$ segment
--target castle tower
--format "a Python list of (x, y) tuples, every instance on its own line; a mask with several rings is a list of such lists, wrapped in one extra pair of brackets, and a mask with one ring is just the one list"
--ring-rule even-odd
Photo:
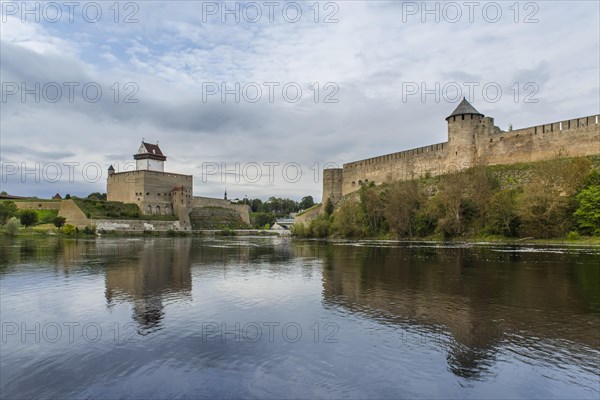
[(115, 172), (115, 170), (112, 164), (111, 164), (108, 169), (108, 175), (110, 176), (114, 174)]
[(331, 168), (329, 169), (324, 169), (323, 174), (323, 191), (322, 204), (326, 204), (327, 199), (331, 199), (332, 203), (336, 204), (342, 197), (343, 169), (339, 168)]
[(464, 98), (453, 112), (446, 118), (448, 125), (448, 165), (450, 172), (453, 170), (460, 170), (472, 166), (476, 161), (478, 136), (482, 133), (484, 115), (478, 111)]
[(166, 156), (164, 156), (158, 145), (146, 143), (143, 140), (137, 152), (134, 156), (135, 161), (136, 159), (136, 170), (148, 170), (155, 171), (164, 172), (164, 163), (166, 160)]

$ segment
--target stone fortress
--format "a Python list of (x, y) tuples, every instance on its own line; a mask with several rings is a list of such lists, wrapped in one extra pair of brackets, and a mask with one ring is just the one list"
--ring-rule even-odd
[(108, 168), (107, 191), (107, 200), (137, 204), (143, 215), (176, 215), (179, 219), (180, 230), (187, 230), (196, 229), (194, 222), (194, 215), (206, 215), (206, 209), (225, 209), (246, 224), (250, 225), (249, 208), (246, 204), (232, 204), (227, 198), (221, 199), (193, 196), (193, 176), (169, 172), (165, 172), (164, 165), (167, 159), (157, 144), (151, 144), (143, 141), (134, 157), (136, 164), (136, 171), (116, 172), (112, 165)]
[(344, 196), (359, 189), (362, 184), (371, 182), (378, 184), (391, 181), (406, 180), (428, 175), (435, 176), (479, 165), (491, 165), (541, 161), (561, 156), (573, 157), (600, 154), (600, 134), (599, 115), (595, 115), (515, 130), (503, 131), (494, 124), (494, 118), (485, 117), (464, 98), (454, 111), (446, 119), (448, 126), (448, 142), (440, 143), (344, 164), (343, 168), (325, 169), (323, 173), (323, 205), (329, 198), (335, 204)]

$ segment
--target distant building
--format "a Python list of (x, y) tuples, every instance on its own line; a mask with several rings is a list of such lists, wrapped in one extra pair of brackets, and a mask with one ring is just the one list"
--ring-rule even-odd
[(179, 217), (182, 230), (191, 229), (191, 224), (189, 215), (194, 208), (213, 207), (232, 209), (239, 213), (241, 219), (246, 225), (250, 223), (248, 208), (246, 205), (231, 204), (227, 199), (218, 199), (193, 196), (193, 176), (164, 171), (164, 165), (167, 158), (157, 144), (150, 144), (143, 141), (134, 157), (136, 161), (136, 171), (116, 172), (112, 165), (108, 168), (107, 189), (107, 200), (137, 204), (144, 215), (174, 215)]
[(57, 193), (51, 198), (54, 200), (62, 200), (62, 196), (58, 193)]

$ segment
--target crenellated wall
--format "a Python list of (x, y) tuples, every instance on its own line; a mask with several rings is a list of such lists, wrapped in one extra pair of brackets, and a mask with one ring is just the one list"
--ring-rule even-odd
[(496, 127), (492, 118), (477, 114), (448, 116), (448, 142), (441, 143), (343, 164), (343, 169), (325, 169), (323, 175), (323, 202), (332, 197), (334, 204), (342, 197), (359, 189), (361, 184), (373, 182), (379, 184), (389, 181), (405, 180), (429, 175), (435, 176), (467, 168), (480, 163), (489, 165), (539, 161), (559, 157), (585, 156), (600, 154), (600, 115), (594, 115), (505, 132)]
[[(372, 182), (379, 184), (391, 180), (404, 180), (428, 174), (437, 175), (445, 172), (446, 166), (445, 162), (448, 150), (448, 142), (436, 144), (358, 161), (343, 165), (343, 170), (339, 172), (341, 181), (341, 189), (329, 188), (334, 193), (337, 189), (343, 196), (358, 189), (361, 184)], [(324, 172), (324, 186), (327, 182)]]
[(511, 164), (519, 162), (530, 162), (543, 160), (561, 156), (565, 157), (594, 155), (600, 153), (600, 126), (598, 122), (599, 115), (592, 116), (557, 122), (505, 132), (502, 131), (488, 137), (488, 143), (486, 151), (486, 163), (491, 165), (498, 164)]

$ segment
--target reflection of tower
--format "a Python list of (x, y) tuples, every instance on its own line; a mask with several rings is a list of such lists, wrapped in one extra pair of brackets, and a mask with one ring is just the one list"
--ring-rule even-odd
[[(420, 341), (424, 336), (433, 341), (439, 340), (440, 327), (451, 337), (447, 350), (448, 367), (455, 375), (474, 380), (485, 373), (494, 355), (495, 347), (502, 334), (485, 307), (475, 299), (464, 298), (464, 269), (470, 266), (461, 250), (400, 248), (364, 247), (335, 247), (324, 257), (323, 278), (323, 297), (326, 304), (344, 308), (378, 320), (385, 320), (411, 332), (418, 332)], [(483, 298), (490, 293), (481, 293)], [(436, 296), (430, 295), (433, 290)], [(470, 293), (474, 296), (479, 293)]]
[(160, 323), (164, 315), (163, 296), (167, 293), (175, 293), (176, 297), (189, 296), (191, 292), (191, 275), (189, 258), (191, 245), (191, 239), (182, 239), (172, 242), (173, 247), (163, 247), (152, 241), (147, 241), (135, 259), (130, 262), (126, 260), (119, 260), (117, 265), (106, 267), (106, 297), (108, 302), (119, 301), (126, 301), (133, 303), (133, 318), (139, 325), (141, 333), (160, 328)]

